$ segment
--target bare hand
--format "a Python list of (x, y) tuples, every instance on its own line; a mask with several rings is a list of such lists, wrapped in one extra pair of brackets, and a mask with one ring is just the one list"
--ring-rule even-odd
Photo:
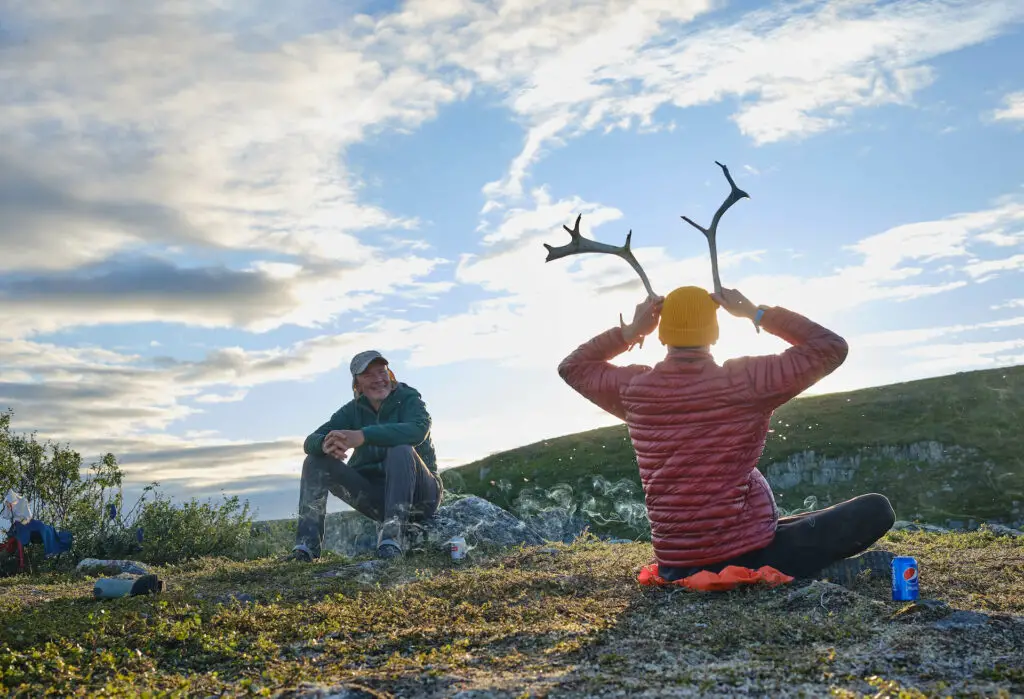
[(731, 289), (723, 288), (721, 294), (715, 293), (710, 294), (712, 299), (733, 316), (741, 318), (753, 319), (757, 312), (757, 307), (736, 289)]
[(340, 461), (346, 460), (348, 454), (348, 450), (341, 446), (336, 441), (329, 446), (324, 446), (323, 450), (325, 454), (334, 458)]
[(657, 329), (664, 300), (664, 296), (649, 296), (636, 306), (633, 319), (623, 332), (628, 341), (648, 335)]
[(340, 460), (344, 460), (349, 450), (355, 447), (348, 443), (349, 436), (353, 432), (348, 430), (333, 430), (326, 435), (322, 447), (324, 453)]
[(362, 430), (332, 430), (326, 437), (324, 442), (325, 446), (329, 444), (337, 444), (346, 449), (354, 449), (364, 445), (365, 439)]

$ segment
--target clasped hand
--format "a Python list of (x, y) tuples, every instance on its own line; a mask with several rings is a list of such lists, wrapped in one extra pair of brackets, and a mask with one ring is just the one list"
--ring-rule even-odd
[(361, 430), (333, 430), (326, 435), (323, 444), (323, 451), (327, 454), (339, 460), (345, 460), (349, 450), (357, 448), (365, 442), (364, 436)]

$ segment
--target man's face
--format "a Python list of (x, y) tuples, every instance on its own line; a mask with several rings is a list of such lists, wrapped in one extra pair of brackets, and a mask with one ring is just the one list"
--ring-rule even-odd
[(365, 371), (355, 377), (359, 391), (369, 399), (381, 401), (388, 397), (392, 389), (387, 364), (380, 359), (376, 359), (369, 365)]

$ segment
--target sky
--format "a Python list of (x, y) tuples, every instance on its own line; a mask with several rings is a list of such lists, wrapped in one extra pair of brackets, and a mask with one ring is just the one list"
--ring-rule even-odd
[[(73, 446), (88, 461), (113, 451), (128, 475), (126, 498), (152, 480), (174, 498), (242, 496), (266, 519), (295, 513), (304, 437), (351, 398), (348, 360), (364, 348), (383, 351), (397, 376), (425, 396), (442, 469), (524, 444), (617, 422), (561, 383), (555, 367), (576, 346), (630, 316), (645, 294), (635, 272), (617, 256), (590, 254), (545, 263), (544, 243), (561, 246), (578, 214), (584, 236), (616, 245), (632, 230), (632, 248), (658, 294), (683, 285), (712, 285), (707, 242), (681, 215), (706, 224), (730, 190), (716, 162), (721, 161), (749, 196), (727, 212), (717, 232), (722, 282), (760, 304), (785, 306), (842, 334), (852, 347), (845, 365), (806, 394), (834, 392), (1024, 362), (1024, 7), (1020, 0), (805, 0), (763, 3), (716, 0), (423, 0), (337, 3), (324, 0), (194, 2), (0, 0), (0, 410), (13, 409), (12, 429)], [(787, 344), (721, 312), (716, 359), (781, 351)], [(665, 353), (655, 337), (614, 361), (653, 364)]]

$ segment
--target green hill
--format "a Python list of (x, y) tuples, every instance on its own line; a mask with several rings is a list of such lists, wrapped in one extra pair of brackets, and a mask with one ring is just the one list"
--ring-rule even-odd
[[(892, 500), (898, 518), (951, 526), (988, 521), (1019, 525), (1024, 519), (1024, 455), (1021, 433), (1024, 422), (1024, 367), (1020, 366), (971, 372), (828, 395), (798, 398), (775, 411), (767, 444), (758, 467), (770, 480), (781, 508), (793, 512), (805, 507), (805, 498), (814, 497), (806, 506), (820, 508), (863, 492), (881, 492)], [(624, 424), (542, 441), (444, 471), (445, 482), (455, 490), (478, 495), (510, 509), (534, 511), (555, 505), (568, 505), (590, 515), (595, 531), (642, 537), (647, 526), (635, 516), (643, 502), (635, 456)]]

